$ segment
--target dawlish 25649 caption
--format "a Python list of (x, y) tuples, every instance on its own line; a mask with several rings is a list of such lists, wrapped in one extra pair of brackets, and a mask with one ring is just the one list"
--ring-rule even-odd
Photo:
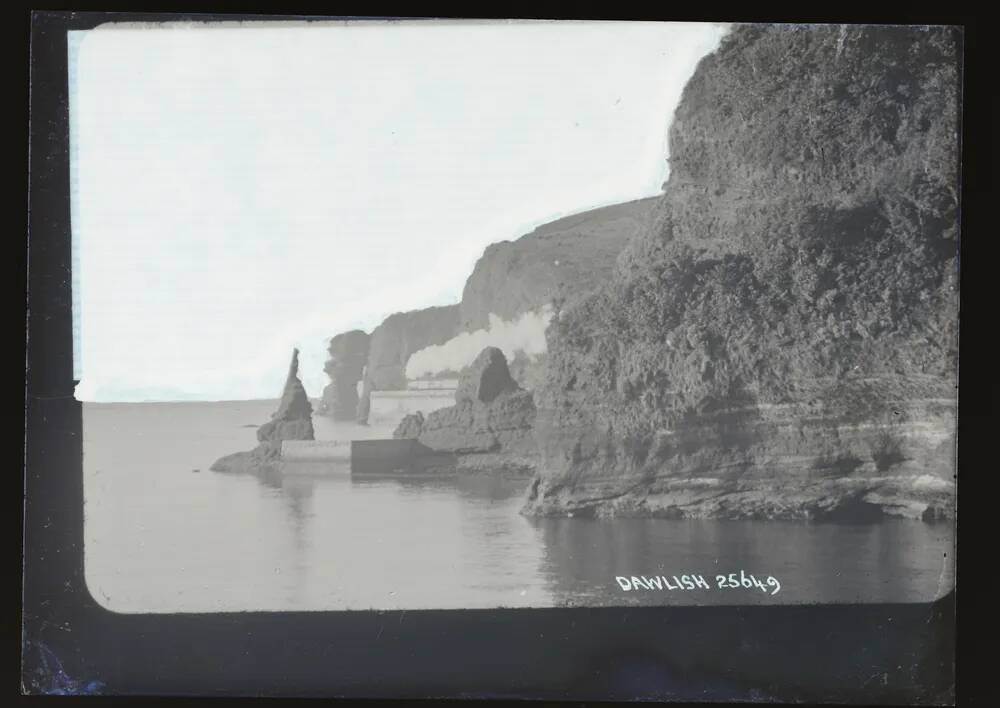
[(757, 590), (774, 595), (781, 590), (781, 583), (771, 575), (762, 580), (742, 570), (733, 573), (714, 575), (714, 587), (700, 574), (666, 575), (640, 576), (616, 576), (615, 579), (623, 591), (650, 590), (682, 591), (720, 589), (738, 589)]

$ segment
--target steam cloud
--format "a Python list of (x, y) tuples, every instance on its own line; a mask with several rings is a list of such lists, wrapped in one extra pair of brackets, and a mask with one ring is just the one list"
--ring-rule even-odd
[(412, 354), (406, 364), (406, 377), (411, 380), (450, 371), (458, 371), (470, 364), (485, 347), (492, 346), (501, 349), (509, 361), (518, 352), (533, 356), (546, 353), (545, 331), (553, 314), (552, 305), (545, 305), (537, 311), (525, 313), (513, 321), (505, 321), (490, 313), (488, 327), (471, 332), (464, 332), (442, 344), (429, 346)]

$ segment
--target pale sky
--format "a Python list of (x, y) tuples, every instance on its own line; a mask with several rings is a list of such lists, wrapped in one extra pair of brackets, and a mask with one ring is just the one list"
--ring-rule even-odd
[(513, 238), (562, 215), (660, 193), (667, 174), (667, 129), (681, 91), (699, 59), (716, 47), (725, 29), (713, 24), (596, 22), (468, 22), (464, 21), (108, 26), (70, 34), (72, 218), (75, 257), (74, 306), (79, 332), (75, 356), (81, 401), (270, 399), (279, 395), (292, 346), (302, 348), (302, 379), (310, 395), (318, 396), (327, 381), (321, 367), (329, 336), (356, 327), (369, 331), (392, 312), (458, 302), (473, 265), (488, 243)]

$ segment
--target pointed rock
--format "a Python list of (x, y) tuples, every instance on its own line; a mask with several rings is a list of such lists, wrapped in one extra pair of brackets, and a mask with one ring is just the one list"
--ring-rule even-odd
[(490, 346), (483, 349), (466, 371), (462, 375), (456, 393), (456, 401), (474, 401), (482, 403), (489, 403), (502, 393), (515, 391), (520, 388), (511, 376), (505, 356), (499, 348)]
[(311, 418), (313, 410), (307, 394), (298, 376), (298, 359), (299, 351), (296, 347), (293, 353), (278, 409), (271, 417), (276, 420), (295, 420)]
[(279, 448), (282, 440), (314, 440), (314, 431), (312, 423), (312, 406), (304, 387), (298, 377), (298, 349), (294, 349), (282, 395), (278, 408), (272, 416), (272, 420), (258, 428), (257, 437), (260, 442), (276, 444)]
[(230, 472), (253, 472), (260, 471), (279, 461), (282, 440), (314, 440), (314, 432), (312, 421), (312, 406), (304, 387), (298, 377), (298, 350), (294, 349), (280, 402), (271, 420), (257, 428), (257, 437), (259, 444), (254, 450), (234, 453), (219, 459), (209, 468), (215, 471)]

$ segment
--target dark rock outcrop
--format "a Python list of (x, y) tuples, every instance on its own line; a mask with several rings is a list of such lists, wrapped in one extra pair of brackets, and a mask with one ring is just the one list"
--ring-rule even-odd
[(421, 442), (432, 449), (460, 453), (487, 452), (517, 452), (521, 454), (533, 454), (535, 445), (532, 435), (535, 413), (535, 409), (531, 393), (521, 389), (503, 392), (488, 404), (466, 399), (459, 401), (453, 406), (433, 411), (426, 416), (418, 437)]
[(358, 385), (362, 378), (369, 354), (369, 335), (361, 330), (353, 330), (333, 336), (328, 347), (329, 357), (323, 369), (332, 381), (324, 389), (319, 412), (336, 420), (355, 420), (359, 400)]
[(263, 443), (279, 442), (283, 440), (313, 440), (313, 430), (311, 418), (313, 409), (306, 392), (298, 376), (298, 352), (296, 348), (293, 353), (279, 405), (271, 420), (258, 428), (257, 435), (259, 441)]
[(498, 348), (486, 347), (461, 377), (454, 406), (433, 411), (425, 416), (419, 414), (407, 416), (396, 429), (394, 437), (412, 437), (433, 451), (456, 453), (460, 468), (502, 469), (532, 472), (538, 455), (533, 435), (535, 408), (531, 393), (518, 387), (510, 376), (504, 355)]
[(367, 423), (371, 390), (395, 390), (406, 388), (405, 365), (411, 354), (430, 345), (442, 344), (459, 333), (459, 305), (450, 305), (394, 314), (385, 319), (373, 332), (370, 339), (368, 359), (363, 380), (363, 387), (357, 411), (357, 421)]
[(715, 53), (702, 60), (684, 92), (670, 132), (670, 178), (646, 228), (622, 251), (612, 280), (561, 311), (548, 328), (548, 360), (544, 384), (536, 392), (536, 431), (542, 454), (541, 470), (530, 490), (524, 513), (754, 518), (868, 518), (889, 515), (936, 519), (954, 514), (955, 422), (957, 347), (957, 206), (958, 54), (953, 30), (923, 27), (737, 26)]
[(500, 394), (517, 390), (519, 385), (512, 379), (503, 351), (495, 347), (486, 347), (463, 373), (456, 391), (456, 402), (467, 401), (487, 404), (493, 401)]
[(221, 458), (211, 465), (212, 471), (229, 472), (252, 472), (276, 463), (280, 459), (281, 443), (285, 440), (314, 440), (314, 431), (311, 417), (313, 409), (306, 392), (298, 376), (298, 349), (293, 354), (280, 401), (277, 409), (270, 420), (257, 429), (258, 446), (251, 451), (239, 452)]
[(397, 439), (418, 439), (424, 423), (424, 414), (420, 411), (417, 412), (405, 415), (396, 428), (393, 433), (393, 437)]

